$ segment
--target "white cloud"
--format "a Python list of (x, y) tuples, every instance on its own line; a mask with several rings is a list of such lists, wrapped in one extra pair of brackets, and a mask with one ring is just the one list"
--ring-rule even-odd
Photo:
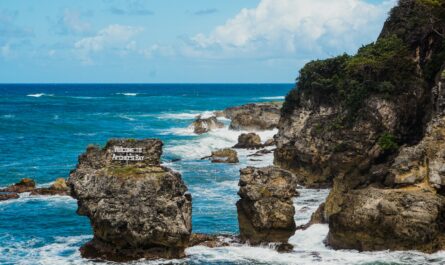
[(64, 13), (60, 20), (60, 23), (64, 25), (68, 31), (76, 33), (81, 33), (88, 32), (91, 28), (90, 24), (88, 22), (84, 21), (80, 18), (80, 16), (79, 12), (74, 11), (66, 9)]
[(224, 25), (218, 26), (210, 34), (198, 34), (191, 39), (191, 46), (184, 50), (185, 54), (191, 56), (242, 56), (285, 57), (291, 55), (298, 57), (311, 56), (329, 56), (339, 52), (356, 50), (361, 44), (374, 40), (381, 28), (390, 8), (395, 5), (395, 0), (387, 0), (379, 4), (372, 4), (362, 0), (338, 0), (334, 1), (320, 0), (261, 0), (257, 7), (252, 9), (243, 9), (234, 17), (226, 21)]
[(126, 26), (115, 24), (107, 27), (99, 31), (95, 36), (89, 37), (84, 38), (76, 42), (74, 46), (78, 53), (82, 61), (86, 63), (91, 63), (92, 61), (90, 55), (95, 52), (99, 52), (102, 51), (106, 48), (112, 48), (120, 50), (126, 50), (130, 47), (135, 45), (132, 38), (144, 30), (140, 27)]

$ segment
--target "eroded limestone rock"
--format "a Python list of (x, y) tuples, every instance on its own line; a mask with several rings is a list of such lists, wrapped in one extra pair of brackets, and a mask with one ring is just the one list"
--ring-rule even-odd
[[(79, 157), (79, 162), (76, 169), (72, 171), (68, 180), (72, 195), (78, 200), (78, 213), (89, 218), (93, 227), (94, 239), (81, 248), (82, 256), (89, 258), (98, 258), (117, 261), (133, 260), (137, 259), (178, 258), (184, 257), (184, 248), (188, 245), (191, 232), (191, 197), (182, 179), (180, 174), (160, 165), (160, 157), (162, 153), (162, 142), (156, 139), (136, 140), (126, 139), (122, 140), (109, 140), (103, 149), (96, 146), (89, 146), (86, 152)], [(144, 159), (134, 159), (136, 154)], [(131, 160), (121, 160), (123, 157)]]
[(247, 241), (252, 244), (258, 244), (266, 242), (287, 242), (288, 238), (295, 232), (295, 223), (294, 218), (295, 210), (291, 199), (299, 194), (296, 192), (297, 184), (295, 176), (291, 172), (274, 167), (258, 168), (248, 167), (240, 171), (241, 174), (239, 183), (240, 189), (238, 193), (241, 198), (237, 203), (238, 215), (241, 237), (242, 241)]

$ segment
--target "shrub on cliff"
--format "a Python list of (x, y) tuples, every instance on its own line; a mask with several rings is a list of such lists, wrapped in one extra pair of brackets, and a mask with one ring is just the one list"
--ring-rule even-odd
[(351, 122), (357, 116), (364, 101), (372, 94), (378, 94), (389, 99), (393, 95), (402, 93), (411, 86), (415, 85), (418, 81), (415, 62), (411, 59), (409, 50), (402, 40), (394, 35), (380, 39), (376, 42), (362, 47), (355, 56), (343, 55), (325, 60), (312, 61), (302, 68), (297, 83), (297, 88), (288, 95), (283, 112), (293, 109), (288, 105), (299, 104), (299, 96), (304, 97), (306, 101), (316, 106), (335, 103), (341, 110), (341, 120)]

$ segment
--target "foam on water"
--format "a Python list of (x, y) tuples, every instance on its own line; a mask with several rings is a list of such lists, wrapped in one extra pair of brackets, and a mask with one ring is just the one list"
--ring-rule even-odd
[[(191, 127), (185, 128), (175, 128), (167, 131), (164, 133), (185, 136), (194, 136), (192, 139), (176, 140), (171, 143), (171, 145), (165, 147), (166, 152), (173, 154), (182, 158), (191, 160), (198, 159), (210, 155), (211, 151), (218, 149), (234, 146), (237, 142), (239, 134), (248, 133), (247, 131), (238, 131), (230, 130), (226, 127), (213, 130), (208, 133), (197, 136)], [(273, 137), (278, 131), (276, 130), (270, 130), (266, 131), (260, 131), (255, 133), (259, 134), (263, 142)], [(241, 150), (238, 152), (248, 152), (245, 150)]]
[(38, 93), (34, 94), (29, 94), (26, 96), (31, 97), (35, 97), (37, 98), (45, 96), (52, 96), (50, 97), (54, 96), (54, 94)]
[(138, 93), (132, 93), (126, 92), (124, 93), (116, 93), (116, 95), (130, 96), (134, 96), (133, 97), (138, 95)]
[(267, 100), (284, 100), (285, 98), (285, 96), (271, 96), (269, 97), (261, 97), (258, 99)]
[(201, 115), (201, 118), (208, 118), (214, 116), (214, 111), (207, 111), (203, 112), (197, 111), (189, 111), (191, 112), (177, 113), (161, 113), (158, 117), (159, 119), (176, 120), (194, 120), (199, 115)]

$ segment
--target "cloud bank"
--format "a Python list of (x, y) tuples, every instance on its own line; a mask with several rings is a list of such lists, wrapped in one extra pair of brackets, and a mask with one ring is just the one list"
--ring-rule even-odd
[(378, 4), (372, 4), (362, 0), (340, 0), (336, 1), (316, 0), (262, 0), (256, 8), (244, 9), (208, 34), (200, 33), (191, 38), (189, 43), (192, 47), (186, 49), (186, 53), (191, 56), (205, 56), (219, 58), (232, 56), (236, 57), (240, 56), (272, 58), (286, 57), (292, 55), (301, 58), (328, 56), (346, 51), (351, 52), (363, 44), (373, 40), (381, 28), (382, 22), (386, 19), (388, 11), (395, 5), (395, 0), (388, 0)]

